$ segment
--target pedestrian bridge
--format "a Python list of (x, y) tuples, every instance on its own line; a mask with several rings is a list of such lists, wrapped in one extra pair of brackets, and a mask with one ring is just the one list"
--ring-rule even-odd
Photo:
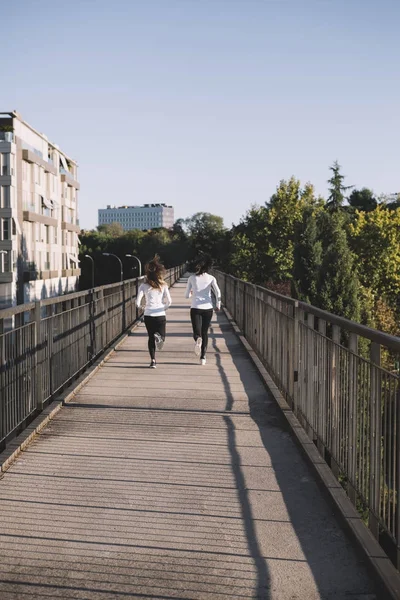
[[(327, 409), (308, 424), (306, 405), (296, 413), (303, 419), (304, 430), (285, 401), (310, 403), (311, 387), (294, 391), (301, 374), (290, 373), (289, 340), (272, 328), (272, 319), (250, 323), (251, 314), (256, 315), (255, 295), (245, 306), (238, 292), (240, 284), (218, 275), (224, 296), (245, 322), (240, 326), (255, 336), (265, 329), (264, 350), (282, 356), (271, 371), (272, 378), (249, 348), (228, 312), (214, 315), (206, 366), (201, 367), (193, 353), (188, 301), (184, 299), (185, 277), (181, 277), (171, 291), (173, 305), (168, 313), (167, 339), (155, 371), (148, 368), (147, 336), (143, 324), (134, 328), (81, 385), (15, 458), (12, 454), (52, 409), (54, 402), (17, 438), (9, 442), (3, 453), (4, 472), (0, 484), (1, 599), (153, 599), (373, 600), (396, 597), (397, 573), (351, 505), (320, 453), (325, 442), (320, 435), (314, 444), (309, 435), (311, 425), (338, 418)], [(55, 313), (41, 316), (52, 328), (51, 337), (40, 337), (42, 356), (38, 358), (28, 351), (28, 334), (25, 330), (25, 357), (8, 361), (3, 372), (3, 428), (22, 389), (32, 404), (42, 389), (51, 389), (59, 369), (66, 370), (58, 351), (75, 361), (62, 337), (62, 329)], [(64, 307), (69, 315), (60, 317), (79, 339), (79, 328), (73, 311), (89, 311), (84, 343), (91, 348), (100, 342), (95, 330), (104, 327), (104, 293), (92, 315), (83, 302)], [(28, 359), (36, 369), (55, 356), (51, 377), (42, 370), (39, 383), (28, 379)], [(13, 341), (23, 342), (12, 330), (3, 334), (3, 354)], [(283, 312), (276, 297), (264, 310)], [(27, 373), (23, 384), (17, 383), (16, 368)], [(357, 533), (364, 536), (364, 551), (354, 542)], [(279, 397), (276, 383), (278, 375), (284, 383)], [(344, 360), (339, 351), (326, 361)], [(352, 461), (352, 450), (348, 444), (345, 460)], [(379, 570), (388, 587), (374, 576)], [(318, 392), (327, 401), (327, 386)], [(112, 323), (111, 303), (106, 318)], [(331, 376), (327, 366), (324, 377), (327, 382)], [(320, 331), (315, 332), (323, 339), (329, 339)], [(22, 330), (32, 325), (19, 323)]]

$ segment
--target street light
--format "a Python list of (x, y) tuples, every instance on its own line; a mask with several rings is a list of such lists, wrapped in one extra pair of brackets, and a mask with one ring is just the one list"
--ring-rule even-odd
[(94, 289), (95, 285), (94, 286), (95, 281), (94, 268), (94, 260), (92, 256), (88, 255), (84, 255), (84, 257), (89, 259), (91, 261), (92, 279), (92, 289)]
[(141, 263), (139, 259), (135, 256), (130, 254), (127, 254), (124, 256), (136, 259), (138, 263), (139, 269), (139, 279), (141, 276)]
[(116, 258), (119, 261), (120, 265), (120, 281), (123, 282), (123, 267), (122, 262), (119, 257), (114, 254), (110, 253), (103, 253), (104, 256), (108, 256)]

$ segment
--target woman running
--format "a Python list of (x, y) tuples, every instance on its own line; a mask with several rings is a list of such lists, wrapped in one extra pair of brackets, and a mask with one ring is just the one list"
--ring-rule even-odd
[(137, 298), (136, 304), (139, 309), (143, 296), (145, 300), (144, 322), (148, 333), (148, 345), (151, 361), (149, 367), (156, 368), (156, 361), (155, 357), (156, 349), (161, 350), (164, 344), (166, 333), (166, 310), (171, 304), (171, 297), (167, 285), (163, 279), (165, 272), (165, 268), (159, 261), (159, 257), (157, 254), (145, 267), (146, 281), (140, 285)]
[(191, 311), (190, 311), (195, 343), (194, 351), (196, 356), (200, 356), (200, 361), (201, 365), (206, 365), (206, 354), (208, 343), (208, 331), (211, 321), (213, 313), (213, 306), (211, 293), (214, 292), (216, 299), (216, 310), (220, 310), (221, 300), (221, 294), (215, 278), (207, 272), (212, 267), (212, 262), (209, 257), (205, 256), (198, 259), (195, 269), (195, 274), (189, 277), (186, 290), (186, 298), (192, 297)]

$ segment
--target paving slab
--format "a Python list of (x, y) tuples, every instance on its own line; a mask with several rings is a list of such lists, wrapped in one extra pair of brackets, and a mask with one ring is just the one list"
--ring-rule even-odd
[(147, 337), (143, 324), (135, 330), (92, 378), (38, 435), (0, 480), (0, 549), (2, 560), (0, 599), (127, 599), (198, 600), (247, 599), (280, 600), (378, 600), (382, 597), (370, 576), (366, 564), (338, 522), (329, 503), (295, 443), (274, 400), (268, 394), (249, 357), (223, 313), (213, 317), (207, 363), (203, 368), (193, 353), (188, 302), (184, 298), (184, 278), (171, 291), (173, 305), (168, 313), (167, 338), (164, 350), (158, 354), (158, 369), (148, 369)]

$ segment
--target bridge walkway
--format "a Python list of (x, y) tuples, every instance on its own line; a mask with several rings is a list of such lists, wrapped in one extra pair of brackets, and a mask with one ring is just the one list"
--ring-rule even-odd
[(347, 537), (286, 426), (274, 401), (269, 397), (247, 353), (222, 312), (213, 321), (207, 366), (201, 367), (193, 353), (187, 301), (184, 297), (184, 279), (172, 288), (173, 307), (169, 310), (166, 347), (158, 356), (158, 370), (148, 369), (147, 337), (143, 324), (134, 331), (71, 402), (66, 405), (11, 467), (0, 481), (0, 550), (1, 556), (0, 599), (86, 599), (232, 600), (236, 599), (291, 600), (376, 600), (380, 597), (362, 559)]

